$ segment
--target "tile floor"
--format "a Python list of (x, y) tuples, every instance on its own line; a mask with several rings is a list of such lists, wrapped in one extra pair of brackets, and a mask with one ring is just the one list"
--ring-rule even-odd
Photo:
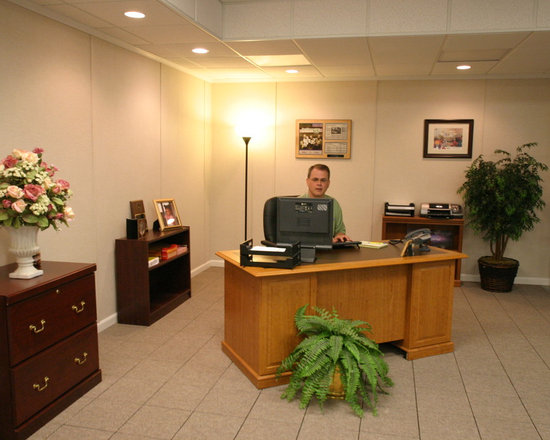
[(194, 440), (208, 439), (265, 440), (336, 440), (475, 440), (550, 440), (550, 287), (516, 286), (512, 292), (495, 294), (483, 291), (474, 282), (455, 289), (453, 337), (457, 349), (452, 353), (408, 362), (393, 346), (383, 346), (395, 386), (389, 395), (380, 397), (378, 418), (368, 413), (362, 420), (355, 416), (344, 401), (328, 401), (323, 414), (316, 403), (305, 410), (300, 410), (296, 401), (290, 403), (279, 398), (284, 386), (258, 391), (220, 350), (223, 333), (223, 268), (210, 268), (192, 279), (192, 299), (150, 327), (114, 325), (99, 334), (100, 362), (104, 381), (32, 436), (31, 440), (149, 440), (153, 439)]

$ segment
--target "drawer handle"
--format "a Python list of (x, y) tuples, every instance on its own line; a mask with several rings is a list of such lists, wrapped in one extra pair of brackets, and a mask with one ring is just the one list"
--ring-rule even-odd
[(56, 289), (55, 293), (58, 294), (62, 293), (61, 292), (61, 290), (60, 289)]
[(74, 358), (74, 362), (78, 365), (83, 365), (87, 360), (87, 352), (84, 352), (83, 355), (82, 359), (77, 357)]
[(34, 389), (39, 392), (40, 392), (47, 388), (49, 380), (49, 377), (45, 376), (47, 377), (44, 377), (44, 384), (45, 385), (41, 386), (38, 384), (33, 384), (33, 389)]
[(72, 306), (72, 310), (76, 313), (78, 314), (84, 311), (85, 301), (81, 301), (80, 304), (81, 308), (80, 309), (75, 305)]
[(45, 329), (45, 324), (46, 322), (43, 318), (40, 322), (41, 324), (41, 328), (38, 328), (34, 325), (29, 325), (29, 329), (35, 333), (36, 334), (40, 333), (41, 332)]

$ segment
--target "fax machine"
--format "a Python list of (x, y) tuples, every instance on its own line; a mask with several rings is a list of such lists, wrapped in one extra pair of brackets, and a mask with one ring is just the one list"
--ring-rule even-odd
[(421, 217), (438, 218), (463, 218), (463, 213), (462, 206), (457, 204), (445, 203), (421, 203), (420, 215)]

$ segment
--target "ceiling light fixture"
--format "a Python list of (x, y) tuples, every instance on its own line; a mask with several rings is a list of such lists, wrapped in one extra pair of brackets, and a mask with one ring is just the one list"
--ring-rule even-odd
[(455, 68), (458, 70), (467, 70), (471, 69), (471, 65), (459, 65)]
[(286, 73), (292, 74), (296, 74), (299, 73), (299, 70), (295, 69), (288, 69), (287, 68)]
[(130, 18), (141, 19), (145, 17), (145, 14), (141, 12), (137, 11), (126, 11), (124, 14), (125, 16)]
[(209, 50), (205, 48), (196, 48), (192, 49), (192, 52), (196, 54), (204, 54), (209, 53)]

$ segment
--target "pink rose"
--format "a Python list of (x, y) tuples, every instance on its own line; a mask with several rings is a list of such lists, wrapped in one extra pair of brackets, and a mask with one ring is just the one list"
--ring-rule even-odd
[(13, 203), (12, 202), (11, 208), (15, 211), (19, 213), (23, 213), (27, 205), (22, 199), (20, 199)]
[(24, 191), (25, 197), (33, 201), (33, 202), (37, 200), (40, 195), (44, 194), (45, 191), (41, 186), (33, 184), (28, 184), (24, 186)]
[(7, 199), (3, 199), (2, 202), (3, 207), (7, 209), (7, 208), (11, 208), (10, 207), (12, 203), (12, 202)]
[(2, 159), (1, 163), (6, 167), (4, 168), (11, 168), (15, 166), (17, 164), (18, 160), (14, 157), (10, 155), (9, 154), (6, 158)]
[(64, 191), (64, 190), (68, 190), (70, 187), (70, 186), (69, 182), (62, 179), (60, 179), (56, 182), (60, 189)]
[(41, 148), (36, 148), (32, 150), (33, 153), (38, 154), (43, 153), (44, 150)]
[(24, 195), (24, 191), (20, 188), (14, 185), (11, 185), (7, 187), (6, 191), (7, 195), (13, 198), (18, 199), (22, 198)]

